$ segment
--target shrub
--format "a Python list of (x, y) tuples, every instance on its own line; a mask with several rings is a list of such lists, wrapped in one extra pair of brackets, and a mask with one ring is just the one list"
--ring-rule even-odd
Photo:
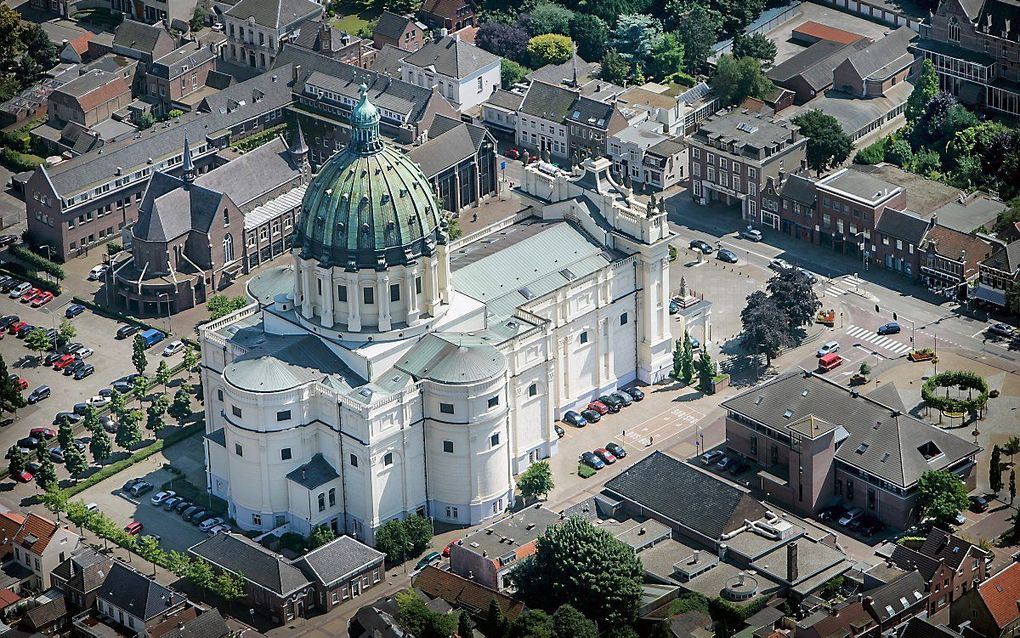
[(579, 464), (578, 466), (577, 475), (581, 478), (586, 479), (596, 475), (597, 471), (587, 465)]
[(29, 267), (39, 271), (45, 272), (60, 280), (64, 278), (64, 272), (62, 266), (33, 252), (21, 245), (17, 245), (10, 248), (10, 252)]
[(11, 148), (4, 148), (0, 154), (0, 164), (15, 172), (23, 172), (32, 170), (46, 162), (43, 158), (33, 155), (19, 152)]
[(885, 140), (882, 139), (860, 150), (854, 157), (854, 163), (868, 165), (874, 165), (885, 161), (885, 153), (886, 147)]
[[(972, 371), (946, 371), (930, 377), (923, 385), (921, 391), (922, 399), (927, 407), (946, 412), (963, 413), (961, 412), (973, 413), (983, 408), (987, 402), (989, 390), (987, 381)], [(948, 390), (945, 396), (938, 395), (939, 389), (957, 387), (972, 390), (977, 390), (979, 394), (975, 397), (971, 392), (967, 398), (948, 397)]]
[(572, 43), (569, 37), (557, 34), (544, 34), (533, 37), (528, 42), (527, 51), (532, 68), (540, 68), (548, 64), (562, 64), (570, 59), (573, 51)]

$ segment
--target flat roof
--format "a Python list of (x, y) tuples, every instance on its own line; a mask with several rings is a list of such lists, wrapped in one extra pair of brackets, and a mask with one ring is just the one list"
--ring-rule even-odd
[(899, 192), (901, 188), (876, 176), (861, 172), (853, 168), (844, 168), (816, 183), (820, 188), (837, 194), (849, 196), (872, 205), (876, 205)]
[(559, 514), (539, 505), (529, 507), (496, 522), (463, 538), (460, 544), (463, 548), (480, 555), (485, 555), (492, 560), (509, 553), (514, 552), (521, 547), (535, 540), (550, 527), (561, 520)]

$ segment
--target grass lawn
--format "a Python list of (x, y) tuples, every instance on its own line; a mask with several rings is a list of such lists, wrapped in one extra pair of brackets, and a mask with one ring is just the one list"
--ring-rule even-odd
[(356, 34), (370, 23), (378, 18), (381, 13), (381, 8), (365, 2), (351, 1), (336, 3), (334, 11), (338, 15), (330, 21), (332, 25), (350, 34)]

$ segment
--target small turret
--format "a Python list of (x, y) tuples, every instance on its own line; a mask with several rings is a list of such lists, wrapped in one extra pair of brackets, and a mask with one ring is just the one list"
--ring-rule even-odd
[(182, 178), (185, 183), (189, 185), (194, 182), (195, 176), (195, 169), (191, 153), (190, 146), (187, 134), (185, 134), (184, 139), (183, 159), (182, 170)]

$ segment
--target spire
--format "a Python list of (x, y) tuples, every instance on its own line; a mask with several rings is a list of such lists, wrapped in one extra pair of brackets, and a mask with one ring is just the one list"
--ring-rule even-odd
[(370, 155), (382, 151), (383, 145), (379, 133), (379, 113), (377, 109), (368, 99), (368, 88), (366, 84), (362, 83), (359, 88), (360, 98), (353, 110), (350, 118), (353, 129), (351, 135), (350, 147), (361, 155)]
[(296, 132), (292, 141), (289, 151), (296, 160), (300, 161), (307, 155), (309, 151), (304, 138), (300, 122), (300, 118), (297, 118), (296, 123)]
[(193, 162), (189, 143), (187, 133), (185, 133), (184, 140), (182, 179), (189, 184), (193, 182), (195, 178), (195, 168)]

